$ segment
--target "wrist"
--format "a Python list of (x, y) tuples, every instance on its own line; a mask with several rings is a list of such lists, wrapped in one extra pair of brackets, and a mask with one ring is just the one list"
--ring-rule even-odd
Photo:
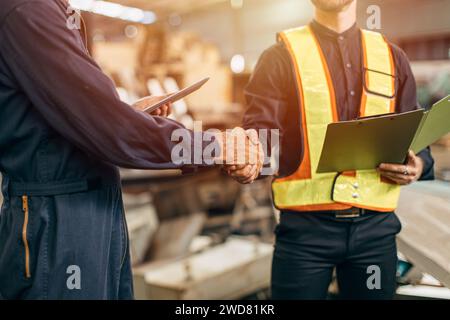
[(217, 143), (217, 151), (215, 155), (213, 160), (215, 164), (219, 165), (223, 165), (225, 163), (226, 155), (226, 136), (224, 132), (215, 132), (217, 133), (213, 133), (214, 138), (216, 143)]
[(424, 170), (425, 164), (424, 160), (419, 156), (415, 156), (418, 158), (416, 159), (418, 166), (417, 173), (417, 177), (419, 180), (422, 175)]

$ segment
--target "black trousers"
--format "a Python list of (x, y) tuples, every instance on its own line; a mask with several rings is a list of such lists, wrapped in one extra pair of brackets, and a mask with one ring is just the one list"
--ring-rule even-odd
[(303, 212), (282, 212), (280, 224), (276, 228), (276, 242), (272, 270), (272, 299), (314, 299), (321, 300), (326, 299), (329, 285), (332, 279), (333, 271), (336, 267), (339, 290), (341, 299), (392, 299), (395, 293), (396, 281), (397, 252), (395, 239), (401, 228), (401, 224), (395, 213), (384, 213), (370, 212), (358, 218), (336, 218), (333, 214), (324, 212), (311, 213)]

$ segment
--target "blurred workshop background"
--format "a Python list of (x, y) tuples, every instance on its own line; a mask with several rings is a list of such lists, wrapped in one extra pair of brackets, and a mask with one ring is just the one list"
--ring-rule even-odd
[[(309, 0), (115, 0), (111, 1), (71, 0), (72, 6), (81, 10), (87, 29), (89, 49), (94, 58), (114, 81), (123, 100), (131, 103), (143, 96), (172, 92), (207, 76), (212, 78), (204, 89), (175, 104), (173, 118), (192, 128), (193, 120), (203, 120), (203, 128), (232, 128), (239, 125), (245, 107), (243, 91), (261, 52), (274, 43), (278, 31), (308, 23), (312, 18), (312, 7)], [(266, 299), (270, 297), (269, 289), (273, 235), (277, 214), (271, 203), (270, 179), (265, 179), (248, 186), (239, 185), (214, 168), (195, 175), (182, 175), (177, 171), (154, 171), (121, 170), (134, 271), (136, 299)], [(418, 183), (403, 190), (398, 214), (403, 222), (403, 230), (399, 237), (398, 298), (450, 299), (450, 188), (450, 135), (432, 146), (438, 181)], [(359, 0), (359, 25), (365, 27), (369, 16), (367, 9), (371, 4), (381, 7), (381, 31), (407, 52), (418, 83), (420, 103), (426, 108), (450, 93), (450, 0)], [(336, 294), (338, 287), (331, 285), (330, 298)]]

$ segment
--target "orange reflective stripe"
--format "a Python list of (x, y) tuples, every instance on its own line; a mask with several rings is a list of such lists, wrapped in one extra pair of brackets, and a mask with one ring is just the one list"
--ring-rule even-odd
[(330, 204), (319, 204), (315, 205), (295, 206), (287, 206), (285, 207), (281, 206), (277, 206), (277, 209), (282, 210), (305, 211), (319, 211), (340, 210), (346, 210), (352, 208), (352, 205), (350, 205), (339, 203), (334, 203)]
[(356, 171), (346, 171), (342, 173), (342, 175), (352, 177), (356, 177), (357, 173)]
[[(355, 207), (357, 208), (369, 210), (373, 211), (384, 212), (391, 212), (395, 210), (397, 208), (385, 208), (370, 206), (365, 205), (361, 204), (359, 204), (345, 203), (351, 207)], [(342, 203), (344, 203), (343, 201)]]
[[(361, 29), (362, 48), (363, 54), (363, 64), (365, 69), (369, 68), (368, 67), (367, 49), (364, 37), (364, 33)], [(360, 112), (360, 117), (362, 117), (366, 114), (367, 95), (364, 89), (364, 84), (363, 86), (361, 99)], [(368, 73), (364, 71), (365, 82), (368, 87), (369, 87), (369, 78)]]

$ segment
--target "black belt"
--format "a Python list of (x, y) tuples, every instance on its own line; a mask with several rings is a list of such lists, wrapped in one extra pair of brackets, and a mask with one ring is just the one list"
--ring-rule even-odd
[(372, 211), (364, 209), (353, 207), (352, 208), (344, 210), (340, 210), (332, 211), (331, 212), (336, 218), (340, 218), (344, 219), (349, 218), (355, 218), (360, 217)]
[(19, 182), (9, 181), (8, 184), (8, 189), (9, 195), (14, 196), (21, 196), (25, 195), (30, 196), (53, 196), (71, 194), (85, 192), (98, 189), (102, 186), (102, 181), (99, 177), (94, 179), (71, 180), (61, 182), (57, 181), (56, 182), (38, 183)]

